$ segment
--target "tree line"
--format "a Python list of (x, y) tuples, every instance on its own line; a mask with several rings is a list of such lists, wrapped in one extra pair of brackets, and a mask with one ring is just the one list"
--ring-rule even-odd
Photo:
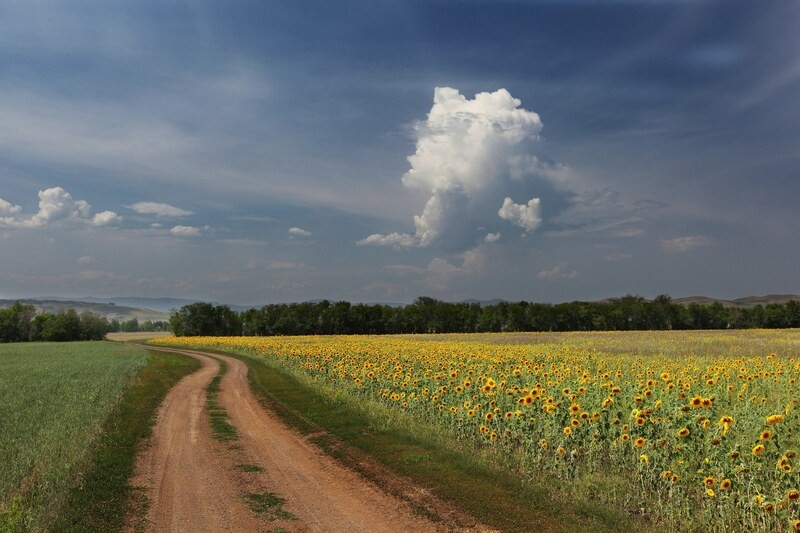
[(0, 342), (52, 341), (57, 342), (87, 340), (102, 340), (108, 331), (109, 324), (105, 317), (86, 311), (79, 314), (73, 309), (52, 313), (45, 312), (37, 314), (35, 306), (28, 304), (23, 304), (17, 301), (10, 308), (0, 309)]
[(239, 312), (233, 311), (227, 306), (200, 302), (187, 305), (172, 313), (169, 323), (171, 331), (178, 336), (212, 335), (217, 336), (258, 336), (281, 335), (447, 333), (631, 330), (783, 328), (800, 327), (800, 302), (790, 301), (785, 304), (771, 304), (749, 308), (726, 307), (716, 302), (709, 305), (676, 303), (666, 294), (651, 300), (633, 294), (600, 302), (575, 302), (552, 304), (524, 302), (504, 302), (483, 306), (477, 303), (450, 303), (427, 297), (419, 297), (410, 305), (399, 307), (376, 304), (371, 305), (327, 301), (268, 305)]
[(146, 320), (140, 323), (136, 317), (130, 319), (121, 321), (115, 318), (109, 322), (109, 332), (152, 332), (169, 331), (169, 321), (156, 321)]

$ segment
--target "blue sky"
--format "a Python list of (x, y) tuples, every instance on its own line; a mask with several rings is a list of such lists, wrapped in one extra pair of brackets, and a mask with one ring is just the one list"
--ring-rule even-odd
[(170, 296), (249, 305), (322, 298), (372, 302), (408, 302), (421, 294), (449, 300), (498, 298), (559, 302), (635, 294), (705, 295), (728, 298), (767, 293), (799, 293), (800, 85), (800, 3), (723, 0), (524, 0), (281, 2), (49, 2), (0, 0), (0, 298), (39, 296)]

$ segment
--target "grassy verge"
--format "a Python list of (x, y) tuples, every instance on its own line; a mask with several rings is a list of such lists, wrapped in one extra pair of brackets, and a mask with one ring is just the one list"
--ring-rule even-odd
[(64, 511), (51, 529), (55, 531), (118, 531), (123, 527), (126, 514), (133, 505), (135, 514), (142, 514), (146, 503), (142, 495), (137, 496), (129, 484), (129, 478), (133, 475), (136, 457), (140, 445), (151, 433), (155, 412), (169, 390), (183, 377), (200, 367), (198, 360), (176, 354), (152, 351), (147, 364), (140, 371), (134, 383), (127, 390), (120, 403), (108, 419), (92, 465), (76, 488), (69, 494)]
[(209, 415), (210, 424), (214, 438), (223, 442), (229, 442), (239, 440), (239, 435), (235, 427), (231, 425), (226, 410), (218, 403), (218, 398), (221, 380), (227, 371), (227, 365), (223, 361), (219, 361), (220, 367), (219, 373), (212, 380), (206, 390), (206, 404)]
[(515, 473), (479, 450), (447, 441), (434, 429), (409, 419), (394, 423), (386, 421), (396, 415), (381, 412), (379, 407), (358, 405), (357, 400), (323, 390), (256, 359), (242, 356), (250, 370), (249, 375), (253, 391), (287, 423), (307, 435), (327, 453), (351, 468), (355, 468), (388, 491), (408, 500), (420, 513), (436, 521), (438, 510), (413, 499), (392, 478), (369, 466), (370, 461), (364, 461), (364, 455), (421, 486), (457, 509), (461, 509), (483, 524), (505, 531), (567, 531), (571, 530), (616, 531), (636, 527), (625, 514), (590, 501), (569, 501), (551, 488), (524, 481)]

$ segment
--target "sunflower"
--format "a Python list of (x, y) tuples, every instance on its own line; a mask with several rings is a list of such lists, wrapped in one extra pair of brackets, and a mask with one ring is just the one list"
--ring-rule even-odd
[(715, 495), (713, 489), (709, 488), (705, 490), (707, 496), (713, 498)]
[(682, 438), (686, 438), (690, 433), (690, 431), (689, 429), (684, 427), (677, 432), (677, 435)]
[(563, 434), (565, 435), (569, 435), (573, 432), (572, 431), (571, 427), (568, 426), (563, 428)]
[(707, 487), (711, 487), (715, 486), (716, 482), (715, 478), (710, 476), (704, 479), (704, 485)]
[(566, 453), (566, 449), (561, 446), (560, 445), (557, 449), (557, 452), (559, 456), (563, 457)]
[(759, 438), (764, 442), (769, 442), (772, 437), (772, 432), (768, 429), (764, 429), (760, 434)]
[(794, 489), (788, 491), (786, 497), (787, 500), (791, 502), (795, 502), (799, 500), (800, 500), (800, 491)]
[(720, 488), (723, 490), (728, 490), (731, 488), (732, 484), (731, 480), (726, 478), (727, 479), (723, 479), (720, 483)]
[(680, 481), (680, 477), (677, 473), (673, 473), (670, 480), (674, 484), (678, 483), (679, 479)]
[(621, 435), (621, 440), (624, 442), (628, 442), (630, 438), (630, 434), (629, 436), (627, 433)]
[(755, 456), (760, 456), (765, 450), (765, 446), (761, 444), (757, 444), (759, 445), (754, 446), (752, 450), (752, 454)]
[(661, 477), (664, 480), (668, 480), (671, 478), (672, 474), (672, 472), (668, 470), (665, 470), (667, 471), (662, 472)]
[(728, 426), (732, 425), (734, 421), (733, 417), (729, 416), (725, 415), (727, 416), (722, 416), (719, 421), (719, 425), (722, 426)]
[(772, 425), (772, 424), (776, 424), (784, 422), (785, 418), (784, 415), (779, 414), (776, 414), (766, 417), (766, 423)]
[(792, 523), (793, 529), (796, 531), (800, 531), (800, 519), (796, 520), (795, 519)]
[(635, 447), (640, 448), (646, 445), (646, 439), (642, 437), (639, 437), (635, 439), (634, 444)]
[(700, 396), (696, 396), (691, 399), (690, 403), (691, 407), (696, 408), (698, 408), (702, 406), (703, 400)]

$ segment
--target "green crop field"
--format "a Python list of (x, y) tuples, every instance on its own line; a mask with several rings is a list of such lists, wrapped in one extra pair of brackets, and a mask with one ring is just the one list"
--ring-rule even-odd
[(79, 343), (41, 343), (0, 345), (0, 530), (41, 530), (51, 521), (71, 488), (79, 479), (90, 461), (93, 447), (102, 433), (103, 424), (135, 372), (147, 362), (147, 352), (135, 347), (105, 342), (83, 342)]

